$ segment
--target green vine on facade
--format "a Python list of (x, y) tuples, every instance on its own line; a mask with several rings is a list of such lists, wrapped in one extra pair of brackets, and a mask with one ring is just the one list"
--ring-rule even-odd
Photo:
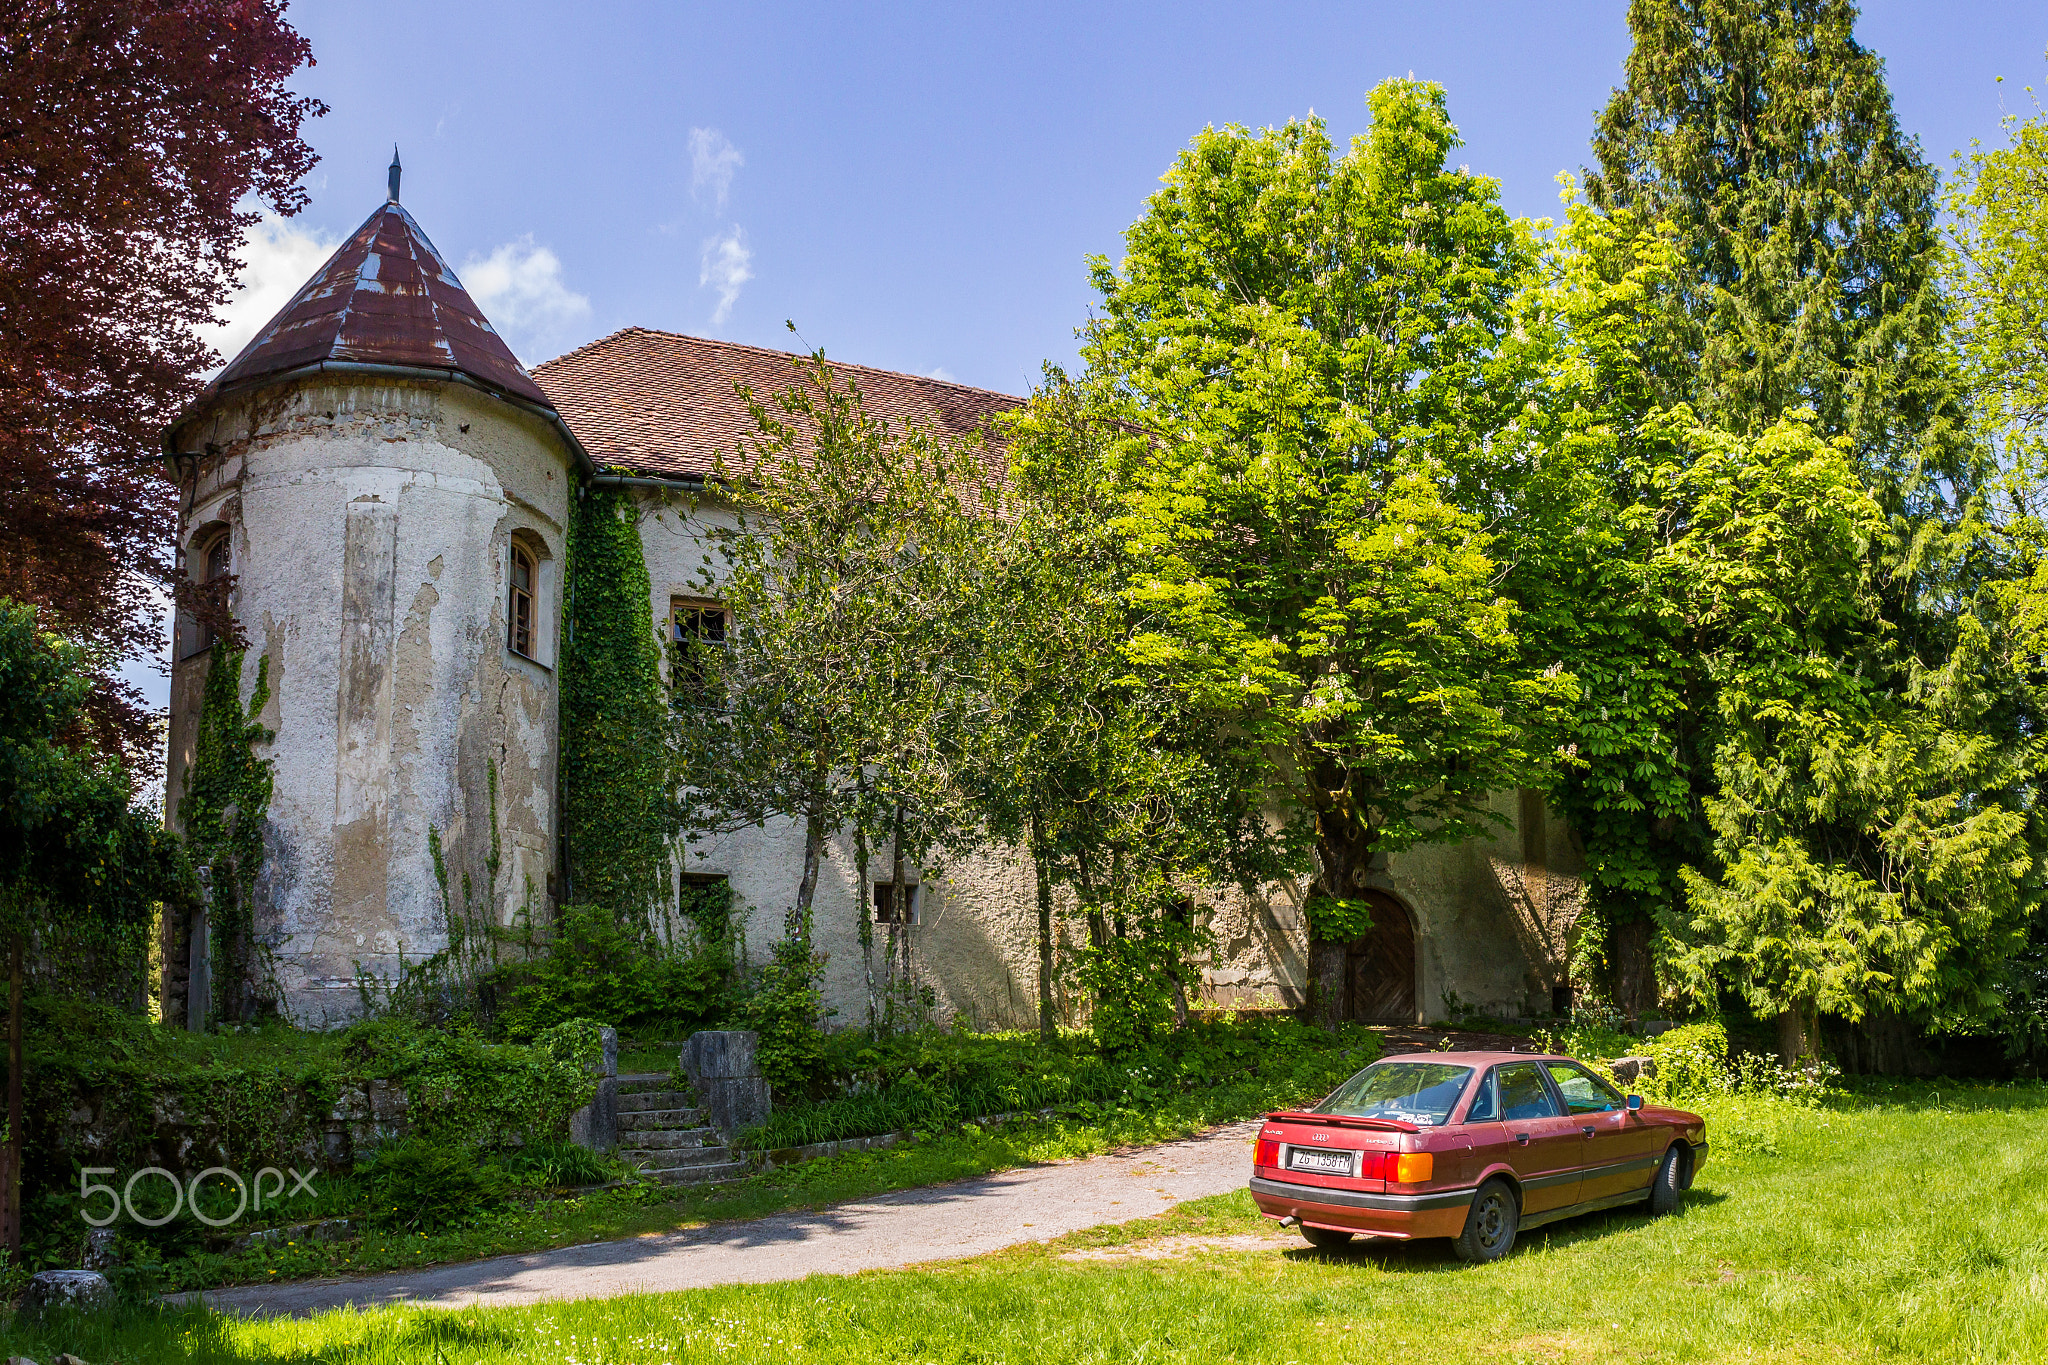
[[(188, 769), (178, 815), (194, 865), (212, 868), (214, 894), (210, 922), (215, 989), (214, 1017), (232, 1018), (246, 1013), (247, 991), (255, 985), (258, 950), (253, 931), (255, 888), (264, 858), (263, 834), (274, 783), (273, 761), (256, 757), (253, 746), (270, 743), (276, 735), (258, 719), (269, 698), (269, 656), (259, 656), (255, 682), (246, 705), (239, 697), (245, 652), (216, 645), (203, 692), (192, 763)], [(231, 807), (236, 813), (231, 825), (226, 816)]]
[(568, 540), (569, 587), (565, 607), (561, 718), (564, 810), (570, 901), (608, 908), (622, 922), (651, 926), (657, 909), (666, 907), (671, 824), (666, 755), (669, 718), (660, 671), (660, 648), (650, 616), (651, 587), (638, 530), (638, 506), (629, 491), (587, 487), (573, 507)]

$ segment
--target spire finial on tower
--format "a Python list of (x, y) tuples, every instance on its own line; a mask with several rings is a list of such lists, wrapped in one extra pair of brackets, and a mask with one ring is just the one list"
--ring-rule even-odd
[(388, 175), (388, 203), (398, 203), (400, 199), (400, 183), (402, 168), (399, 157), (397, 144), (394, 143), (393, 159), (390, 165)]

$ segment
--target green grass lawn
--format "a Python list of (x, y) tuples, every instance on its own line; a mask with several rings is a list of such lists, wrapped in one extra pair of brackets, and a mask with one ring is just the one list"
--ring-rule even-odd
[(2043, 1361), (2048, 1342), (2048, 1087), (1946, 1084), (1891, 1088), (1814, 1110), (1762, 1099), (1710, 1106), (1716, 1150), (1680, 1215), (1657, 1221), (1632, 1211), (1598, 1215), (1533, 1232), (1506, 1262), (1477, 1269), (1458, 1264), (1442, 1244), (1319, 1254), (1257, 1219), (1242, 1192), (1194, 1203), (1159, 1218), (928, 1269), (514, 1309), (380, 1310), (289, 1322), (246, 1323), (186, 1310), (0, 1331), (0, 1349), (44, 1360), (67, 1348), (96, 1365), (118, 1362), (576, 1362), (580, 1365), (707, 1361), (936, 1362), (1400, 1361), (1459, 1362)]

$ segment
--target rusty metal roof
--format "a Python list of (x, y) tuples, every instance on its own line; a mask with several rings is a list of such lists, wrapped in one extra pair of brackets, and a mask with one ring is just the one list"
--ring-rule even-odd
[[(599, 466), (664, 478), (702, 478), (722, 455), (735, 472), (747, 471), (758, 428), (738, 388), (743, 385), (765, 399), (807, 382), (807, 356), (632, 326), (537, 366), (537, 377), (561, 416)], [(1021, 398), (949, 382), (831, 361), (840, 380), (859, 387), (867, 411), (899, 425), (914, 423), (942, 434), (985, 442), (991, 470), (1000, 478), (1006, 461), (994, 417), (1023, 403)]]
[(379, 206), (298, 293), (210, 384), (201, 399), (225, 389), (323, 362), (394, 365), (456, 372), (516, 399), (553, 409), (553, 404), (524, 369), (412, 217), (395, 200)]

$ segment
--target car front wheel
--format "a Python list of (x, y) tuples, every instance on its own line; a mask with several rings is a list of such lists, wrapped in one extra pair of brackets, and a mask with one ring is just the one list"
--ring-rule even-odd
[(1352, 1242), (1354, 1233), (1311, 1226), (1302, 1224), (1300, 1230), (1309, 1243), (1320, 1249), (1333, 1251), (1342, 1249)]
[(1493, 1180), (1482, 1186), (1474, 1197), (1463, 1231), (1454, 1241), (1455, 1254), (1467, 1262), (1482, 1264), (1498, 1260), (1508, 1254), (1514, 1244), (1519, 1224), (1519, 1208), (1513, 1192), (1505, 1181)]
[(1649, 1204), (1651, 1213), (1656, 1216), (1668, 1215), (1679, 1207), (1685, 1186), (1685, 1159), (1680, 1147), (1675, 1145), (1668, 1149), (1658, 1169), (1651, 1188)]

